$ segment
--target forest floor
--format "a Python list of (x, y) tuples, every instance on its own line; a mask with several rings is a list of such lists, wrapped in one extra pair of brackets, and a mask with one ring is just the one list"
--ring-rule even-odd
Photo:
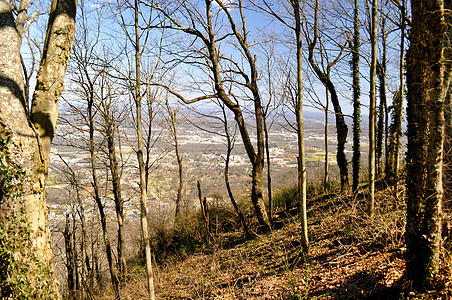
[[(308, 201), (308, 212), (310, 243), (309, 253), (304, 255), (301, 247), (300, 224), (296, 217), (277, 218), (275, 228), (271, 233), (245, 238), (238, 232), (223, 234), (216, 237), (213, 249), (188, 255), (184, 259), (162, 265), (156, 269), (156, 299), (451, 299), (451, 291), (447, 286), (440, 291), (434, 291), (420, 295), (414, 294), (404, 276), (405, 267), (403, 238), (405, 223), (405, 206), (403, 190), (396, 191), (391, 187), (376, 193), (376, 213), (373, 219), (367, 217), (364, 195), (320, 195)], [(134, 276), (122, 292), (126, 299), (145, 299), (146, 284), (142, 276)]]

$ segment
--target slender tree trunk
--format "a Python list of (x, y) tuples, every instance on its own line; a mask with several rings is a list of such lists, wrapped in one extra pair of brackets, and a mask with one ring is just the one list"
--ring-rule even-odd
[(51, 243), (46, 203), (46, 193), (45, 188), (49, 162), (50, 145), (56, 125), (59, 99), (63, 88), (63, 80), (71, 50), (75, 28), (74, 21), (77, 2), (69, 1), (53, 1), (47, 28), (47, 33), (36, 84), (32, 110), (34, 127), (30, 119), (28, 100), (26, 96), (20, 52), (21, 39), (24, 33), (24, 24), (27, 17), (28, 1), (21, 1), (19, 8), (20, 12), (15, 21), (9, 1), (0, 0), (0, 80), (0, 164), (2, 171), (0, 175), (0, 298), (11, 299), (42, 298), (46, 297), (56, 299), (60, 298), (54, 274)]
[(94, 122), (93, 103), (94, 99), (91, 97), (88, 101), (88, 110), (89, 132), (89, 148), (91, 165), (92, 179), (92, 184), (94, 191), (94, 199), (98, 207), (102, 230), (103, 238), (106, 250), (107, 259), (111, 278), (112, 285), (115, 292), (116, 299), (120, 299), (119, 292), (119, 284), (115, 270), (113, 259), (112, 250), (111, 244), (108, 235), (107, 222), (107, 218), (105, 213), (103, 204), (100, 196), (99, 189), (97, 174), (96, 159), (96, 155), (94, 139)]
[(147, 199), (146, 172), (143, 155), (143, 139), (141, 103), (142, 99), (141, 90), (141, 63), (140, 40), (140, 36), (138, 20), (139, 19), (138, 0), (135, 0), (135, 5), (134, 9), (135, 17), (135, 64), (136, 77), (135, 88), (135, 96), (137, 119), (136, 118), (137, 126), (137, 136), (138, 142), (137, 157), (140, 175), (140, 193), (141, 215), (141, 225), (144, 247), (145, 253), (146, 267), (147, 285), (149, 297), (151, 300), (155, 300), (154, 283), (154, 277), (152, 267), (150, 242), (147, 219)]
[(369, 189), (368, 212), (369, 216), (373, 218), (374, 212), (374, 202), (375, 188), (375, 139), (376, 117), (376, 78), (377, 56), (377, 0), (373, 0), (372, 5), (371, 30), (371, 43), (372, 47), (371, 52), (371, 59), (370, 82), (370, 98), (369, 121)]
[(76, 185), (77, 197), (80, 209), (79, 210), (81, 224), (81, 250), (83, 262), (82, 273), (82, 279), (84, 283), (84, 288), (86, 293), (89, 294), (92, 287), (88, 286), (87, 284), (92, 276), (92, 272), (89, 259), (87, 242), (86, 223), (84, 208), (83, 203), (80, 197), (78, 188)]
[(229, 180), (229, 165), (230, 161), (231, 153), (233, 149), (233, 143), (229, 131), (227, 118), (226, 113), (224, 106), (222, 106), (222, 109), (224, 121), (224, 126), (227, 142), (227, 155), (226, 157), (224, 175), (225, 183), (229, 197), (234, 208), (241, 222), (244, 229), (245, 234), (249, 233), (248, 225), (245, 219), (243, 214), (240, 210), (236, 202), (233, 194), (231, 188)]
[(264, 125), (263, 125), (265, 137), (265, 149), (266, 153), (267, 169), (267, 176), (268, 196), (268, 214), (270, 222), (271, 223), (273, 222), (272, 217), (273, 206), (272, 199), (272, 191), (271, 164), (269, 148), (269, 135), (267, 126), (266, 117), (264, 117)]
[(325, 124), (324, 133), (325, 137), (324, 141), (325, 145), (325, 154), (324, 175), (324, 192), (328, 192), (329, 178), (329, 147), (328, 136), (329, 138), (328, 131), (329, 121), (328, 117), (329, 107), (329, 94), (327, 89), (326, 91), (326, 95), (325, 116)]
[(182, 158), (180, 154), (179, 147), (177, 140), (177, 137), (175, 137), (175, 146), (176, 156), (178, 167), (178, 176), (179, 182), (177, 192), (176, 204), (176, 208), (175, 217), (176, 223), (179, 223), (181, 218), (180, 213), (180, 208), (182, 200), (183, 180), (183, 169)]
[(402, 126), (403, 110), (403, 102), (405, 90), (404, 78), (405, 56), (405, 28), (406, 24), (405, 15), (405, 0), (402, 0), (401, 12), (401, 28), (400, 26), (401, 34), (400, 54), (399, 73), (400, 81), (399, 94), (394, 97), (394, 109), (392, 137), (393, 139), (393, 147), (394, 151), (392, 155), (392, 165), (391, 172), (389, 172), (389, 179), (395, 183), (397, 190), (399, 183), (400, 153), (402, 130), (401, 124)]
[(117, 159), (115, 144), (115, 128), (113, 120), (107, 114), (106, 126), (106, 130), (107, 142), (109, 157), (109, 166), (112, 177), (112, 182), (114, 199), (115, 203), (115, 209), (117, 218), (118, 228), (118, 237), (117, 252), (118, 257), (119, 273), (120, 281), (124, 283), (127, 265), (126, 264), (126, 259), (124, 249), (125, 244), (124, 237), (124, 202), (122, 197), (121, 188), (121, 180), (119, 172), (119, 167)]
[(296, 54), (297, 60), (297, 100), (295, 109), (296, 109), (297, 130), (298, 152), (298, 194), (300, 202), (300, 208), (302, 240), (303, 251), (307, 254), (309, 247), (308, 229), (307, 218), (306, 190), (307, 183), (305, 157), (304, 128), (303, 125), (303, 74), (302, 63), (303, 59), (302, 54), (302, 37), (300, 4), (298, 0), (292, 0), (292, 4), (295, 17), (295, 30), (297, 50)]
[(75, 287), (74, 264), (73, 254), (72, 239), (72, 234), (70, 231), (70, 224), (69, 215), (66, 215), (66, 222), (65, 229), (63, 233), (65, 244), (66, 259), (67, 279), (69, 299), (74, 299), (75, 297)]
[(80, 276), (79, 268), (78, 265), (78, 261), (79, 261), (77, 253), (78, 253), (77, 248), (76, 234), (77, 230), (75, 207), (73, 207), (71, 215), (72, 215), (72, 232), (69, 234), (71, 235), (70, 239), (72, 250), (73, 269), (73, 273), (75, 276), (74, 281), (75, 283), (74, 296), (77, 297), (81, 291)]
[(212, 234), (211, 225), (207, 203), (207, 199), (206, 198), (202, 196), (202, 191), (200, 182), (199, 180), (197, 181), (198, 197), (200, 202), (201, 210), (205, 225), (207, 234), (208, 234), (209, 238), (210, 238)]
[(179, 182), (177, 192), (176, 204), (175, 219), (175, 224), (180, 224), (181, 219), (180, 212), (180, 208), (182, 200), (183, 183), (183, 170), (182, 157), (180, 153), (179, 144), (176, 125), (176, 116), (174, 111), (174, 117), (172, 125), (173, 135), (175, 146), (175, 151), (178, 167), (178, 176)]
[(445, 132), (444, 105), (451, 77), (449, 70), (446, 70), (446, 62), (451, 58), (444, 56), (448, 53), (445, 49), (449, 32), (445, 20), (444, 2), (433, 0), (411, 0), (412, 19), (411, 42), (407, 55), (408, 119), (407, 183), (407, 221), (406, 225), (407, 261), (407, 278), (412, 281), (412, 287), (420, 290), (427, 288), (433, 283), (439, 271), (441, 247), (441, 220), (442, 212), (441, 207), (443, 195), (442, 173), (444, 136)]
[(358, 190), (359, 180), (359, 176), (361, 155), (360, 146), (361, 124), (360, 90), (359, 71), (359, 46), (360, 42), (359, 21), (359, 11), (358, 0), (354, 0), (354, 30), (352, 50), (352, 64), (353, 86), (353, 156), (352, 160), (353, 170), (353, 180), (352, 189), (355, 194)]
[(385, 130), (384, 124), (387, 122), (385, 118), (386, 114), (386, 101), (387, 103), (386, 94), (386, 60), (387, 44), (386, 46), (387, 35), (385, 27), (385, 18), (383, 18), (381, 23), (382, 37), (382, 53), (381, 64), (377, 63), (377, 67), (376, 72), (379, 79), (379, 92), (380, 100), (378, 112), (377, 134), (376, 151), (376, 155), (377, 173), (379, 177), (383, 174), (383, 163), (382, 159), (383, 151), (383, 142)]

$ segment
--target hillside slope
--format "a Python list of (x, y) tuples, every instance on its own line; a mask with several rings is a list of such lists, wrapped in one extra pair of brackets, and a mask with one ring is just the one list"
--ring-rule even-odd
[[(279, 228), (272, 232), (246, 239), (242, 238), (238, 232), (225, 234), (216, 237), (214, 250), (188, 255), (185, 259), (158, 267), (156, 273), (156, 290), (158, 299), (365, 299), (407, 299), (447, 297), (450, 293), (445, 290), (429, 295), (410, 295), (410, 288), (404, 279), (403, 239), (404, 227), (404, 201), (396, 199), (393, 187), (376, 193), (377, 212), (374, 219), (367, 218), (364, 210), (366, 206), (363, 195), (354, 198), (350, 195), (341, 196), (331, 195), (322, 195), (309, 201), (309, 225), (311, 245), (308, 255), (304, 256), (301, 250), (299, 223), (296, 218), (279, 219)], [(122, 291), (126, 299), (145, 299), (145, 281), (139, 276), (134, 276)], [(403, 199), (403, 191), (399, 191), (398, 199)]]

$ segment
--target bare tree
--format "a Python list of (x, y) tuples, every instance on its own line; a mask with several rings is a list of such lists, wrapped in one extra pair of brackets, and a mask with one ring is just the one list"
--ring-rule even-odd
[(399, 23), (400, 35), (399, 73), (399, 81), (400, 79), (399, 88), (393, 98), (393, 104), (392, 121), (389, 130), (390, 134), (389, 134), (388, 164), (388, 168), (386, 171), (386, 180), (391, 183), (391, 182), (398, 186), (400, 167), (400, 154), (402, 130), (403, 108), (403, 103), (405, 92), (405, 85), (404, 81), (405, 73), (405, 42), (406, 28), (408, 20), (406, 14), (406, 0), (393, 0), (400, 12), (400, 19)]
[[(303, 54), (302, 31), (302, 22), (303, 12), (301, 7), (302, 3), (298, 0), (291, 0), (283, 3), (284, 9), (291, 12), (293, 16), (290, 21), (286, 20), (283, 15), (279, 13), (274, 9), (274, 5), (268, 1), (263, 0), (261, 5), (258, 1), (254, 1), (254, 5), (269, 14), (285, 26), (292, 30), (295, 35), (296, 53), (296, 87), (292, 87), (290, 83), (290, 73), (288, 74), (288, 83), (285, 84), (285, 93), (289, 94), (295, 111), (296, 121), (297, 143), (298, 152), (297, 163), (297, 179), (298, 195), (300, 202), (299, 208), (302, 227), (302, 242), (304, 251), (308, 252), (309, 244), (307, 218), (306, 192), (307, 180), (306, 160), (303, 120)], [(286, 4), (291, 7), (286, 8)]]
[(331, 62), (327, 66), (326, 71), (322, 71), (314, 59), (314, 50), (319, 39), (318, 28), (318, 22), (319, 4), (317, 0), (315, 4), (315, 12), (313, 34), (312, 41), (307, 35), (309, 46), (308, 45), (309, 57), (308, 59), (311, 66), (319, 79), (328, 90), (331, 96), (331, 101), (333, 105), (335, 113), (336, 121), (337, 138), (338, 142), (337, 149), (337, 162), (340, 170), (341, 188), (341, 192), (345, 191), (349, 186), (348, 175), (347, 159), (345, 155), (345, 145), (347, 137), (348, 129), (344, 119), (344, 116), (339, 101), (336, 89), (330, 77), (330, 71), (340, 58), (344, 49), (342, 45), (338, 56)]
[(178, 131), (177, 127), (178, 123), (178, 110), (170, 105), (167, 97), (164, 105), (165, 109), (165, 112), (163, 116), (165, 120), (171, 138), (175, 153), (178, 169), (178, 183), (176, 199), (175, 216), (175, 221), (174, 225), (176, 229), (181, 223), (181, 216), (180, 211), (182, 198), (182, 194), (184, 185), (183, 176), (183, 159), (182, 154), (180, 150), (180, 144), (178, 138)]
[[(232, 137), (231, 135), (228, 124), (226, 110), (225, 105), (220, 102), (219, 104), (222, 110), (223, 114), (223, 118), (224, 130), (226, 138), (227, 144), (227, 152), (225, 160), (225, 165), (224, 174), (225, 184), (227, 189), (228, 195), (234, 208), (236, 212), (239, 217), (245, 232), (245, 235), (249, 233), (248, 225), (243, 214), (239, 208), (236, 201), (232, 191), (229, 179), (229, 171), (230, 159), (232, 151), (234, 147), (235, 137), (235, 133)], [(269, 210), (271, 210), (271, 205), (269, 205)]]
[(99, 97), (97, 105), (99, 114), (102, 121), (99, 123), (102, 127), (101, 133), (106, 137), (107, 145), (108, 166), (111, 174), (111, 178), (118, 228), (118, 240), (117, 249), (119, 276), (122, 283), (125, 279), (125, 275), (127, 267), (125, 252), (124, 225), (124, 200), (122, 196), (121, 179), (121, 167), (118, 161), (118, 156), (116, 148), (119, 144), (119, 126), (123, 118), (124, 111), (129, 107), (123, 105), (120, 100), (122, 93), (114, 92), (113, 89), (118, 90), (107, 76), (106, 72), (101, 72), (101, 82), (99, 88)]
[[(186, 56), (190, 58), (199, 57), (198, 61), (192, 64), (206, 67), (205, 71), (210, 72), (209, 76), (212, 81), (214, 93), (203, 95), (187, 101), (182, 95), (162, 84), (156, 84), (168, 89), (174, 95), (186, 103), (191, 103), (203, 100), (217, 98), (221, 100), (234, 115), (248, 156), (252, 166), (252, 185), (251, 198), (259, 224), (263, 230), (269, 230), (271, 226), (263, 199), (263, 172), (265, 152), (264, 139), (262, 102), (258, 81), (259, 77), (256, 65), (256, 58), (251, 51), (251, 47), (248, 39), (249, 31), (247, 30), (243, 6), (241, 0), (237, 3), (239, 26), (226, 4), (220, 1), (215, 1), (219, 8), (212, 8), (213, 1), (205, 0), (205, 13), (202, 15), (196, 3), (181, 1), (176, 5), (177, 9), (174, 13), (170, 7), (159, 6), (157, 2), (147, 4), (161, 12), (164, 22), (154, 27), (176, 30), (184, 33), (201, 42), (202, 46), (195, 54)], [(240, 97), (252, 102), (256, 129), (257, 146), (255, 147), (251, 140), (248, 127), (243, 114), (243, 109), (238, 100)], [(236, 61), (222, 54), (219, 48), (222, 41), (232, 39), (237, 46), (238, 50), (247, 66), (243, 67)], [(223, 35), (214, 28), (214, 22), (221, 12), (228, 21), (230, 30)], [(188, 25), (184, 25), (177, 18), (180, 13), (189, 16)]]
[(145, 252), (147, 284), (149, 297), (151, 300), (155, 300), (154, 283), (154, 279), (151, 256), (150, 241), (148, 229), (147, 210), (147, 187), (146, 172), (143, 155), (143, 141), (142, 118), (142, 107), (141, 76), (141, 57), (143, 49), (140, 45), (140, 29), (139, 22), (140, 14), (138, 0), (135, 0), (133, 12), (134, 12), (134, 38), (130, 37), (130, 41), (133, 45), (135, 52), (135, 81), (133, 82), (134, 90), (134, 96), (136, 108), (137, 140), (138, 138), (137, 158), (139, 167), (140, 179), (140, 188), (141, 220), (141, 224), (144, 247)]

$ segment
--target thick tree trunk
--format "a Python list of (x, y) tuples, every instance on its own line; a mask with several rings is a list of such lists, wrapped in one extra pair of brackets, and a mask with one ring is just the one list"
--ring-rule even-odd
[(407, 278), (412, 281), (413, 288), (422, 289), (429, 286), (434, 280), (439, 270), (441, 246), (441, 221), (442, 213), (441, 206), (443, 195), (442, 173), (443, 161), (443, 148), (445, 124), (444, 115), (444, 104), (450, 81), (450, 74), (446, 70), (446, 62), (451, 57), (445, 57), (446, 52), (444, 48), (449, 33), (445, 20), (444, 2), (433, 0), (412, 0), (412, 17), (411, 43), (407, 56), (408, 118), (407, 184), (407, 221), (406, 225), (407, 261)]
[(16, 23), (8, 0), (0, 0), (0, 148), (0, 164), (2, 171), (0, 175), (0, 298), (60, 298), (53, 272), (52, 255), (47, 211), (45, 186), (49, 162), (50, 145), (56, 125), (59, 98), (63, 89), (63, 80), (72, 45), (75, 28), (74, 21), (77, 2), (69, 1), (53, 1), (50, 14), (43, 56), (41, 61), (33, 103), (33, 116), (43, 116), (34, 121), (38, 130), (31, 124), (26, 96), (20, 56), (21, 33), (23, 34), (23, 23), (20, 18), (26, 17), (27, 7), (23, 7)]
[(252, 168), (252, 185), (251, 198), (256, 214), (259, 223), (264, 231), (270, 229), (270, 224), (263, 199), (263, 161), (259, 160), (258, 162), (253, 163)]
[[(447, 90), (445, 102), (445, 118), (446, 122), (445, 127), (444, 160), (444, 202), (444, 207), (448, 209), (450, 214), (450, 209), (452, 209), (452, 91), (451, 82), (449, 82), (448, 90)], [(452, 1), (445, 1), (444, 6), (447, 13), (445, 13), (445, 21), (448, 27), (447, 32), (452, 32)], [(446, 66), (446, 72), (450, 74), (452, 67), (452, 63), (451, 59), (452, 55), (452, 42), (450, 38), (449, 38), (444, 54), (447, 59), (445, 60)]]

